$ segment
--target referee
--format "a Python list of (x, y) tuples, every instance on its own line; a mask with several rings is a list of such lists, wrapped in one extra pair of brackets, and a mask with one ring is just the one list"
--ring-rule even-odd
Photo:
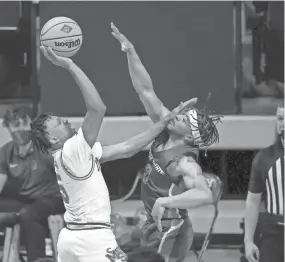
[[(251, 262), (284, 262), (284, 101), (283, 104), (278, 107), (276, 117), (277, 137), (274, 144), (260, 151), (256, 156), (253, 161), (249, 185), (249, 189), (246, 202), (245, 219), (245, 250), (247, 259)], [(259, 248), (255, 245), (253, 240), (254, 234), (258, 220), (259, 219), (261, 231), (260, 247)], [(262, 198), (264, 196), (266, 212), (259, 216), (259, 209)]]

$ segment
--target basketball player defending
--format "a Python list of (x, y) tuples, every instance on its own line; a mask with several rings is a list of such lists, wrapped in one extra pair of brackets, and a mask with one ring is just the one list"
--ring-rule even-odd
[[(163, 255), (166, 261), (183, 261), (188, 251), (192, 244), (193, 236), (193, 232), (191, 223), (189, 219), (187, 209), (205, 205), (212, 203), (213, 199), (208, 187), (201, 187), (198, 195), (193, 200), (193, 187), (187, 183), (188, 177), (180, 175), (174, 178), (168, 174), (167, 169), (169, 163), (178, 156), (187, 155), (187, 159), (193, 159), (197, 161), (199, 151), (199, 147), (203, 146), (207, 147), (218, 141), (219, 136), (216, 127), (219, 117), (210, 117), (205, 108), (201, 110), (196, 109), (186, 110), (177, 115), (175, 119), (168, 124), (166, 128), (154, 141), (149, 152), (149, 158), (146, 166), (141, 189), (141, 195), (148, 218), (146, 223), (143, 228), (142, 245), (153, 246), (157, 247), (159, 253)], [(130, 75), (135, 89), (145, 107), (147, 113), (154, 123), (161, 119), (170, 112), (163, 104), (154, 91), (151, 79), (145, 68), (141, 62), (131, 42), (111, 23), (112, 34), (121, 44), (122, 51), (126, 52), (127, 56)], [(179, 187), (180, 179), (184, 184), (184, 190)]]
[(60, 262), (69, 262), (78, 261), (82, 262), (127, 261), (127, 257), (118, 246), (111, 228), (110, 219), (111, 208), (108, 190), (101, 172), (100, 163), (131, 156), (141, 150), (151, 142), (180, 111), (190, 107), (198, 100), (194, 99), (182, 104), (147, 131), (119, 144), (102, 147), (97, 138), (106, 108), (93, 84), (77, 65), (70, 59), (57, 56), (50, 48), (40, 47), (46, 58), (54, 64), (68, 70), (74, 78), (80, 89), (86, 104), (87, 111), (81, 127), (76, 134), (69, 122), (61, 118), (48, 114), (41, 114), (31, 125), (32, 129), (31, 133), (33, 141), (38, 148), (46, 153), (52, 149), (55, 169), (66, 210), (64, 217), (67, 226), (61, 231), (58, 242), (58, 258)]

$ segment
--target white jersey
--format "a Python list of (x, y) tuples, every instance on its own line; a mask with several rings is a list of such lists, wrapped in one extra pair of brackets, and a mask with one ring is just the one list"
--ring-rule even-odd
[(102, 155), (102, 148), (100, 143), (96, 142), (92, 149), (85, 140), (81, 127), (76, 135), (66, 141), (62, 149), (58, 150), (53, 153), (55, 169), (57, 176), (58, 182), (66, 210), (64, 217), (64, 219), (69, 229), (76, 228), (96, 227), (102, 223), (102, 227), (110, 225), (110, 219), (111, 209), (108, 189), (102, 174), (99, 160)]

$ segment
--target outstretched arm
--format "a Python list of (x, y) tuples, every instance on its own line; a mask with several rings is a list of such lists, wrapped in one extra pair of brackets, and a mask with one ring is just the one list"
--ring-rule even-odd
[(84, 138), (90, 147), (92, 148), (97, 139), (98, 134), (101, 126), (102, 121), (106, 111), (106, 107), (103, 102), (98, 92), (93, 84), (85, 74), (71, 59), (58, 56), (53, 52), (51, 48), (46, 48), (41, 45), (41, 49), (46, 58), (54, 64), (62, 67), (68, 70), (75, 80), (83, 96), (86, 105), (87, 111), (82, 124), (82, 129)]
[(146, 111), (149, 116), (154, 123), (158, 121), (170, 112), (163, 104), (161, 100), (157, 96), (154, 90), (153, 86), (152, 81), (147, 71), (136, 52), (134, 47), (130, 41), (122, 34), (119, 31), (114, 25), (115, 24), (111, 23), (112, 35), (120, 42), (122, 47), (122, 51), (126, 52), (127, 55), (129, 71), (133, 85), (135, 89), (138, 94), (140, 99), (144, 105)]
[(155, 124), (148, 130), (133, 137), (123, 142), (114, 145), (104, 146), (102, 151), (103, 151), (100, 161), (102, 163), (117, 159), (127, 158), (132, 156), (140, 151), (144, 148), (162, 132), (166, 126), (177, 114), (186, 109), (192, 108), (197, 101), (197, 98), (195, 98), (182, 104), (176, 108), (170, 113)]

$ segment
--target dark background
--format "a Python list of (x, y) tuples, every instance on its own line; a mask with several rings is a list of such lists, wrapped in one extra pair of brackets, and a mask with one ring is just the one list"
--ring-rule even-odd
[[(211, 108), (219, 113), (235, 113), (233, 26), (233, 2), (228, 2), (81, 2), (40, 2), (41, 27), (50, 19), (56, 16), (66, 16), (76, 20), (83, 30), (83, 46), (73, 59), (82, 68), (95, 84), (107, 106), (107, 116), (130, 115), (143, 115), (145, 111), (134, 90), (128, 72), (126, 55), (120, 51), (120, 44), (111, 36), (110, 23), (112, 20), (117, 26), (134, 44), (138, 53), (152, 78), (156, 92), (167, 107), (173, 108), (181, 101), (197, 96), (202, 102), (206, 99), (208, 92), (212, 92)], [(64, 70), (59, 69), (42, 59), (40, 75), (42, 110), (65, 116), (83, 116), (85, 112), (85, 106), (80, 94), (72, 78)]]

